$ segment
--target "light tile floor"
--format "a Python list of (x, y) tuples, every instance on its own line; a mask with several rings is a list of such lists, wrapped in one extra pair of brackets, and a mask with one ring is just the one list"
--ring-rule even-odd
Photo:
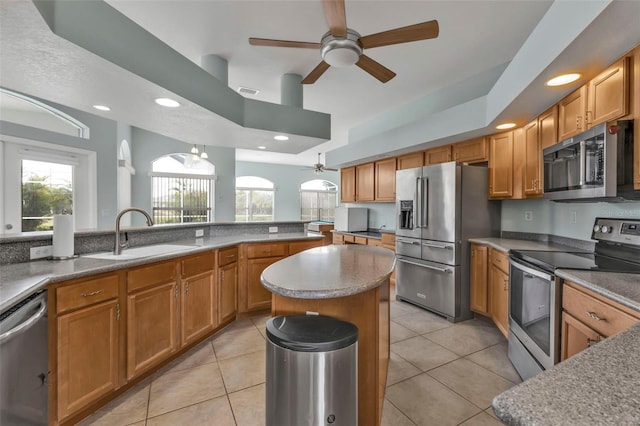
[[(491, 321), (481, 318), (453, 324), (440, 317), (406, 303), (393, 300), (391, 304), (391, 353), (382, 426), (440, 425), (501, 425), (491, 410), (491, 398), (521, 381), (508, 359), (506, 341)], [(161, 426), (167, 425), (264, 426), (265, 357), (265, 316), (235, 321), (219, 333), (171, 363), (80, 423), (84, 426), (110, 425)]]

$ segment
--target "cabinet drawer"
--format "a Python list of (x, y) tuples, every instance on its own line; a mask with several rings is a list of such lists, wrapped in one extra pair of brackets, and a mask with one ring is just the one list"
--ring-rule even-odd
[(127, 291), (131, 292), (144, 287), (176, 280), (175, 279), (176, 267), (175, 261), (169, 261), (131, 270), (127, 272)]
[(236, 262), (238, 258), (238, 247), (229, 247), (231, 248), (220, 249), (218, 252), (218, 266), (224, 266), (231, 263)]
[(356, 244), (367, 245), (367, 238), (365, 237), (355, 237), (354, 241), (355, 243)]
[(509, 263), (508, 256), (504, 253), (495, 249), (491, 249), (491, 263), (504, 272), (508, 274), (509, 272)]
[(367, 241), (367, 245), (374, 246), (381, 246), (383, 245), (381, 240), (370, 238)]
[(344, 242), (347, 243), (355, 243), (355, 236), (353, 235), (344, 235)]
[(344, 234), (336, 233), (334, 231), (333, 236), (333, 244), (343, 244), (344, 242)]
[(382, 233), (381, 240), (382, 244), (387, 245), (391, 245), (395, 247), (395, 234), (391, 233)]
[(199, 274), (208, 271), (212, 270), (214, 267), (214, 256), (212, 252), (209, 252), (202, 254), (185, 258), (180, 262), (181, 266), (181, 271), (182, 277), (191, 276)]
[(56, 309), (58, 313), (90, 305), (110, 299), (119, 297), (118, 275), (112, 275), (81, 282), (62, 287), (56, 289), (57, 304)]
[(309, 241), (298, 241), (289, 243), (289, 256), (303, 251), (312, 248), (318, 247), (323, 245), (323, 240), (313, 240)]
[(258, 244), (248, 245), (247, 250), (247, 254), (248, 258), (259, 258), (281, 256), (287, 256), (288, 246), (289, 245), (280, 243), (278, 244)]
[(628, 328), (640, 320), (609, 304), (595, 298), (565, 283), (563, 287), (563, 309), (569, 313), (577, 319), (603, 336), (608, 337)]

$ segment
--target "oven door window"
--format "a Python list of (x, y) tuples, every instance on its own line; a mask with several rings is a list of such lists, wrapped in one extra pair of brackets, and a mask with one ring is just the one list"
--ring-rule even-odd
[(537, 345), (545, 354), (550, 355), (550, 318), (551, 286), (552, 282), (547, 278), (520, 269), (512, 264), (510, 275), (510, 317)]

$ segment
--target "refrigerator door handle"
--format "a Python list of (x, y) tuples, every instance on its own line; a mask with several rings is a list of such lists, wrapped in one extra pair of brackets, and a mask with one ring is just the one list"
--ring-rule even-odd
[(416, 224), (415, 228), (422, 228), (422, 204), (421, 206), (422, 200), (422, 178), (417, 176), (416, 181), (416, 200), (415, 204)]
[(422, 196), (420, 204), (424, 203), (424, 207), (421, 211), (422, 215), (421, 218), (422, 227), (428, 228), (429, 206), (429, 178), (422, 178), (422, 184), (424, 187), (422, 192)]

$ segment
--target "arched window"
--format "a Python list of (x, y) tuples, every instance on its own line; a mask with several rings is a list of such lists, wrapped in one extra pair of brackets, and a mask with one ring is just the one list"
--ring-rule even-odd
[(337, 185), (329, 181), (317, 179), (302, 183), (300, 187), (301, 220), (312, 220), (333, 221), (335, 208), (338, 204)]
[(177, 153), (164, 156), (152, 161), (152, 205), (154, 221), (158, 223), (175, 223), (210, 222), (214, 220), (215, 166), (210, 162), (195, 155), (186, 153)]
[(275, 190), (273, 182), (266, 179), (254, 176), (243, 176), (236, 178), (236, 209), (235, 220), (238, 222), (272, 221), (274, 208), (274, 192)]

